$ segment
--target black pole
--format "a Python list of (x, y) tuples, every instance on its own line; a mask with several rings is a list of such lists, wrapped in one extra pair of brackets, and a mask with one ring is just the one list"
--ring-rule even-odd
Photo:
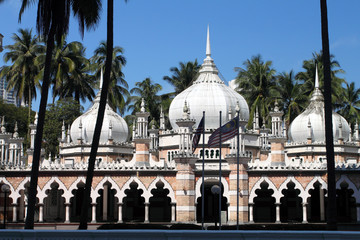
[(222, 115), (222, 111), (220, 111), (220, 117), (219, 121), (220, 125), (219, 141), (220, 139), (219, 156), (219, 189), (220, 187), (219, 196), (219, 230), (221, 230), (221, 207), (222, 189), (222, 185), (221, 180), (222, 176), (221, 165), (222, 160), (221, 156), (221, 152), (222, 142), (221, 144), (222, 139), (221, 126), (222, 122), (221, 119)]
[(326, 150), (327, 165), (328, 197), (328, 201), (327, 210), (328, 214), (327, 219), (327, 226), (329, 230), (337, 230), (336, 201), (336, 188), (335, 173), (334, 150), (333, 136), (332, 125), (332, 114), (331, 85), (330, 60), (329, 41), (328, 30), (327, 9), (327, 5), (326, 0), (320, 0), (321, 8), (321, 23), (322, 37), (323, 59), (322, 58), (324, 69), (324, 94), (325, 122)]
[(205, 111), (203, 111), (203, 133), (203, 139), (202, 137), (203, 143), (203, 148), (202, 165), (202, 198), (202, 210), (201, 208), (202, 214), (202, 230), (204, 230), (204, 197), (204, 191), (205, 193), (204, 186), (204, 172), (205, 150)]

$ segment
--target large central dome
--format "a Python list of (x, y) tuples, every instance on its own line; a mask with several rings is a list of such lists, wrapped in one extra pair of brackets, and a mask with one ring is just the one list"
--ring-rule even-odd
[(248, 105), (243, 97), (229, 86), (225, 85), (218, 75), (218, 71), (211, 56), (209, 33), (209, 28), (207, 34), (206, 56), (199, 72), (199, 76), (190, 87), (185, 90), (175, 97), (170, 106), (169, 113), (169, 118), (173, 129), (179, 129), (175, 121), (182, 118), (184, 104), (186, 102), (190, 109), (190, 118), (195, 119), (198, 125), (203, 115), (203, 111), (205, 111), (205, 127), (207, 128), (214, 129), (219, 127), (219, 112), (222, 111), (222, 123), (228, 122), (228, 111), (231, 110), (234, 114), (238, 105), (240, 113), (240, 119), (249, 120), (249, 110)]

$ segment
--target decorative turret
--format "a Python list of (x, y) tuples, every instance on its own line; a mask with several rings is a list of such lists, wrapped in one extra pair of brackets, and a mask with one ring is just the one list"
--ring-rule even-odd
[(307, 124), (308, 128), (308, 133), (307, 140), (307, 144), (311, 144), (312, 142), (312, 131), (310, 117), (308, 120), (308, 126)]
[(279, 108), (278, 103), (279, 102), (275, 101), (275, 106), (273, 110), (273, 111), (270, 112), (270, 115), (272, 119), (272, 137), (283, 137), (282, 130), (282, 121), (283, 111), (280, 111)]
[(19, 136), (18, 131), (18, 127), (17, 122), (16, 120), (15, 124), (13, 136), (13, 138), (18, 138)]
[(163, 111), (163, 107), (161, 105), (160, 120), (160, 125), (159, 129), (161, 130), (165, 130), (165, 119)]
[(1, 128), (1, 133), (6, 133), (5, 122), (5, 116), (2, 117)]
[(188, 106), (186, 101), (184, 102), (183, 113), (183, 118), (176, 121), (177, 126), (178, 124), (180, 137), (179, 150), (179, 155), (186, 156), (190, 156), (192, 153), (192, 147), (191, 140), (192, 128), (195, 123), (195, 119), (190, 119), (189, 112), (190, 112), (190, 108)]

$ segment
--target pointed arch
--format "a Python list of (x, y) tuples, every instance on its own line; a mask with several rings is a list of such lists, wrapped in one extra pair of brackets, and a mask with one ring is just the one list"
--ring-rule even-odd
[(287, 184), (291, 182), (295, 184), (295, 189), (299, 189), (300, 191), (300, 195), (298, 195), (302, 198), (303, 202), (305, 202), (305, 198), (304, 191), (305, 191), (303, 187), (297, 179), (293, 176), (289, 176), (280, 186), (278, 191), (280, 195), (280, 198), (285, 196), (282, 193), (283, 190), (286, 189), (287, 189)]
[(132, 182), (136, 182), (138, 184), (138, 188), (143, 190), (143, 194), (142, 195), (145, 199), (145, 201), (149, 199), (150, 197), (150, 195), (145, 186), (136, 176), (131, 176), (128, 181), (124, 184), (120, 191), (116, 193), (115, 198), (116, 196), (119, 200), (119, 203), (121, 203), (123, 202), (123, 198), (126, 197), (125, 190), (130, 189), (130, 185)]
[[(320, 183), (322, 188), (325, 189), (327, 189), (327, 183), (318, 175), (314, 177), (309, 183), (306, 187), (304, 192), (304, 196), (303, 200), (305, 203), (310, 196), (309, 190), (312, 189), (314, 189), (314, 183), (318, 182)], [(325, 197), (327, 194), (326, 192)]]
[[(222, 184), (224, 189), (223, 196), (225, 197), (230, 201), (229, 189), (229, 185), (227, 181), (224, 177), (221, 178), (221, 182)], [(201, 197), (201, 192), (202, 178), (200, 178), (196, 181), (195, 186), (195, 200), (196, 202), (197, 198)], [(204, 177), (204, 182), (211, 180), (214, 180), (218, 181), (218, 177)]]
[[(21, 189), (22, 190), (26, 191), (25, 190), (25, 186), (28, 182), (30, 185), (30, 180), (32, 179), (28, 176), (24, 178), (20, 183), (16, 190), (17, 193), (20, 193)], [(39, 186), (37, 186), (37, 192), (39, 193), (41, 190)], [(25, 194), (25, 198), (27, 202), (27, 197)], [(17, 202), (18, 197), (20, 197), (20, 194), (19, 195), (16, 199)]]
[(120, 188), (116, 182), (109, 176), (105, 176), (98, 184), (96, 187), (95, 186), (93, 197), (94, 195), (94, 199), (96, 199), (100, 196), (99, 191), (101, 189), (103, 189), (103, 185), (107, 182), (108, 182), (112, 184), (112, 188), (116, 190), (116, 193), (120, 192)]
[[(80, 182), (84, 184), (85, 186), (86, 180), (84, 176), (80, 176), (82, 177), (79, 177), (73, 182), (69, 188), (70, 195), (69, 202), (66, 203), (70, 203), (70, 200), (72, 196), (73, 198), (72, 191), (75, 189), (77, 189), (77, 186)], [(90, 198), (91, 196), (92, 203), (95, 203), (92, 201), (96, 201), (95, 194), (93, 187), (91, 187), (91, 193)]]
[(3, 182), (1, 183), (7, 184), (10, 188), (11, 193), (10, 193), (9, 197), (14, 201), (12, 202), (16, 202), (17, 200), (20, 196), (19, 192), (15, 190), (11, 183), (4, 177), (0, 177), (0, 183)]
[(355, 184), (349, 179), (347, 175), (341, 175), (340, 179), (336, 182), (336, 189), (341, 189), (341, 187), (340, 185), (344, 182), (348, 184), (348, 188), (353, 190), (354, 192), (353, 196), (355, 197), (356, 201), (356, 203), (359, 203), (360, 201), (360, 193)]
[(63, 190), (64, 192), (62, 197), (66, 198), (65, 199), (66, 203), (70, 198), (64, 197), (67, 196), (68, 191), (66, 187), (62, 181), (56, 176), (53, 176), (44, 186), (40, 192), (38, 193), (39, 203), (43, 203), (44, 198), (47, 196), (46, 192), (47, 190), (51, 190), (51, 186), (53, 183), (57, 183), (59, 185), (59, 189)]
[(255, 192), (257, 189), (261, 189), (260, 185), (264, 182), (268, 183), (269, 187), (270, 190), (271, 188), (274, 192), (273, 197), (275, 197), (276, 201), (276, 203), (280, 203), (280, 199), (281, 197), (278, 190), (273, 182), (266, 176), (262, 176), (254, 185), (249, 195), (249, 204), (253, 204), (254, 203), (253, 201), (256, 196), (257, 196)]
[[(175, 196), (174, 191), (169, 183), (165, 180), (163, 176), (157, 176), (155, 180), (152, 181), (148, 188), (148, 191), (150, 194), (152, 189), (157, 189), (156, 185), (160, 180), (164, 185), (164, 189), (168, 189), (169, 191), (169, 195), (167, 195), (171, 198), (171, 202), (175, 203), (176, 201), (176, 200)], [(145, 201), (147, 202), (150, 200), (145, 198)]]

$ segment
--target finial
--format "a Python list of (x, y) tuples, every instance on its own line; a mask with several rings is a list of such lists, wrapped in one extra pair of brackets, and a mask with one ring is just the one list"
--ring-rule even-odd
[(38, 121), (38, 112), (36, 112), (34, 122), (35, 125), (37, 125)]
[(80, 119), (79, 126), (80, 130), (82, 127), (82, 120)]
[(208, 24), (207, 32), (207, 36), (206, 51), (206, 56), (210, 57), (211, 55), (210, 40), (209, 26)]
[(240, 111), (240, 105), (238, 100), (236, 103), (236, 107), (235, 108), (236, 112)]
[(109, 121), (109, 134), (108, 138), (111, 139), (113, 138), (112, 133), (112, 121)]
[(17, 122), (16, 120), (15, 124), (13, 137), (16, 138), (18, 138), (19, 134), (18, 133), (18, 127)]
[(318, 67), (316, 63), (316, 67), (315, 80), (315, 89), (319, 88), (319, 80), (318, 71)]
[(101, 67), (100, 80), (99, 88), (102, 89), (103, 83), (103, 70)]
[(189, 111), (188, 106), (186, 101), (185, 99), (183, 110), (183, 119), (187, 119), (188, 117), (188, 109)]
[(142, 98), (141, 105), (141, 112), (145, 112), (145, 105), (144, 98)]
[(274, 112), (278, 112), (279, 110), (277, 99), (276, 98), (275, 103)]
[(65, 131), (65, 123), (63, 119), (62, 130), (63, 131)]
[(164, 117), (163, 108), (161, 104), (160, 108), (161, 112), (160, 113), (160, 117)]
[(311, 125), (310, 116), (308, 119), (308, 126), (310, 129)]

